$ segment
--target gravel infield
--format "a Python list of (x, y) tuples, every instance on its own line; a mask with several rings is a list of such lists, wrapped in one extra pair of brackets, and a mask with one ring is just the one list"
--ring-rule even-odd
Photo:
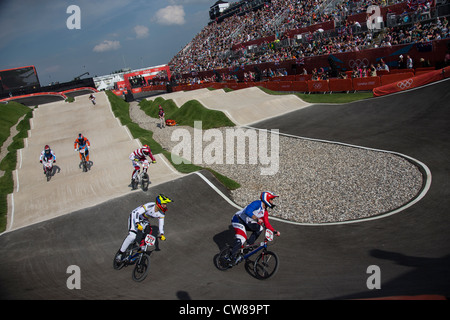
[[(183, 141), (191, 146), (191, 160), (196, 149), (203, 150), (204, 159), (215, 158), (217, 163), (200, 165), (214, 170), (240, 183), (241, 187), (230, 192), (235, 203), (242, 207), (257, 199), (262, 191), (271, 191), (280, 196), (275, 201), (277, 206), (270, 212), (271, 216), (295, 222), (307, 224), (315, 224), (347, 221), (379, 215), (396, 209), (409, 202), (421, 192), (424, 176), (415, 164), (396, 154), (340, 144), (273, 134), (250, 128), (222, 128), (203, 131), (203, 138), (208, 134), (214, 138), (210, 141), (200, 141), (202, 148), (198, 149), (199, 140)], [(159, 128), (159, 119), (148, 117), (134, 101), (130, 106), (130, 118), (143, 128), (153, 132), (153, 138), (164, 148), (171, 151), (175, 148), (179, 151), (182, 139), (176, 140), (173, 132), (187, 134), (194, 139), (194, 128), (182, 126)], [(255, 144), (248, 143), (242, 149), (234, 142), (234, 159), (231, 164), (227, 164), (232, 158), (225, 148), (231, 144), (225, 140), (232, 133), (258, 135), (258, 146), (263, 149), (267, 146), (266, 156), (258, 153), (256, 164), (250, 163), (256, 159), (249, 157), (250, 150)], [(243, 164), (237, 164), (238, 159), (245, 152)], [(270, 161), (270, 165), (262, 164), (265, 158)], [(280, 152), (271, 153), (277, 145)], [(271, 169), (273, 174), (260, 174)], [(214, 147), (223, 145), (223, 151)], [(268, 141), (259, 140), (264, 135)]]

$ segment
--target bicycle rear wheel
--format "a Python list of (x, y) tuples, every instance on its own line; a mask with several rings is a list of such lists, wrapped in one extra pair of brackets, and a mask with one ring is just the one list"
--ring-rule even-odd
[(228, 246), (226, 247), (220, 251), (221, 252), (214, 257), (214, 262), (216, 266), (219, 270), (224, 271), (231, 268), (233, 266), (232, 265), (229, 258), (231, 254), (231, 248)]
[(262, 280), (267, 279), (274, 275), (278, 269), (279, 263), (277, 255), (273, 252), (269, 251), (263, 251), (257, 258), (254, 263), (254, 272), (257, 278)]
[(148, 254), (142, 253), (142, 255), (136, 264), (134, 269), (132, 275), (133, 280), (138, 282), (143, 281), (146, 277), (148, 273), (149, 269), (150, 261)]
[(143, 173), (142, 176), (141, 182), (143, 191), (147, 191), (148, 190), (149, 182), (149, 177), (147, 173)]

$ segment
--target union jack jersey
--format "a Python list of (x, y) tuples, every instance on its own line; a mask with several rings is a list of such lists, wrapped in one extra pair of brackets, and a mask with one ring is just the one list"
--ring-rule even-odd
[(131, 153), (129, 157), (132, 160), (136, 159), (139, 161), (145, 161), (146, 159), (146, 155), (142, 152), (145, 150), (149, 151), (148, 152), (148, 156), (150, 157), (152, 161), (156, 161), (150, 149), (151, 148), (147, 148), (141, 147), (143, 148), (140, 148)]

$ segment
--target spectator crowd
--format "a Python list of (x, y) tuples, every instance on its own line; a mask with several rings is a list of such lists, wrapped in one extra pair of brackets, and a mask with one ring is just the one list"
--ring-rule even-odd
[[(374, 5), (387, 6), (386, 0), (360, 1), (341, 1), (331, 10), (325, 10), (327, 0), (273, 0), (265, 2), (258, 10), (243, 11), (243, 5), (240, 12), (220, 21), (213, 21), (201, 30), (169, 63), (172, 73), (180, 75), (185, 74), (192, 74), (190, 81), (197, 83), (201, 81), (212, 81), (214, 77), (210, 79), (201, 79), (196, 76), (199, 72), (227, 68), (231, 70), (247, 65), (255, 65), (267, 62), (272, 62), (276, 64), (283, 61), (321, 55), (327, 55), (345, 52), (354, 52), (372, 48), (411, 43), (425, 43), (435, 40), (449, 38), (448, 21), (446, 17), (419, 20), (414, 23), (402, 23), (390, 28), (385, 28), (377, 34), (354, 27), (355, 23), (350, 20), (352, 15), (357, 13), (366, 12), (368, 5)], [(287, 38), (284, 32), (331, 20), (339, 21), (340, 27), (335, 29), (333, 33), (324, 34), (320, 32), (309, 33), (302, 41)], [(417, 15), (421, 17), (424, 9), (430, 4), (424, 0), (408, 0), (408, 5), (413, 1), (416, 5), (410, 5), (410, 16)], [(246, 42), (267, 37), (276, 35), (275, 42), (265, 42), (255, 48), (241, 45)], [(383, 66), (379, 65), (369, 69), (366, 73), (373, 74)], [(246, 79), (253, 79), (256, 75), (250, 72), (245, 74)], [(271, 70), (262, 70), (267, 74), (275, 72)], [(245, 3), (250, 0), (240, 0)]]

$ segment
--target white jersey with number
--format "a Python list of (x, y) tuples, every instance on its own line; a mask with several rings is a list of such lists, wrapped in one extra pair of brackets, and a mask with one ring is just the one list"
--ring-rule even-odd
[(164, 234), (164, 221), (165, 215), (161, 212), (156, 210), (156, 203), (150, 202), (145, 204), (138, 207), (131, 212), (129, 222), (129, 226), (130, 230), (135, 231), (137, 230), (137, 225), (140, 224), (145, 227), (149, 222), (149, 217), (156, 218), (159, 220), (159, 231), (161, 235)]

